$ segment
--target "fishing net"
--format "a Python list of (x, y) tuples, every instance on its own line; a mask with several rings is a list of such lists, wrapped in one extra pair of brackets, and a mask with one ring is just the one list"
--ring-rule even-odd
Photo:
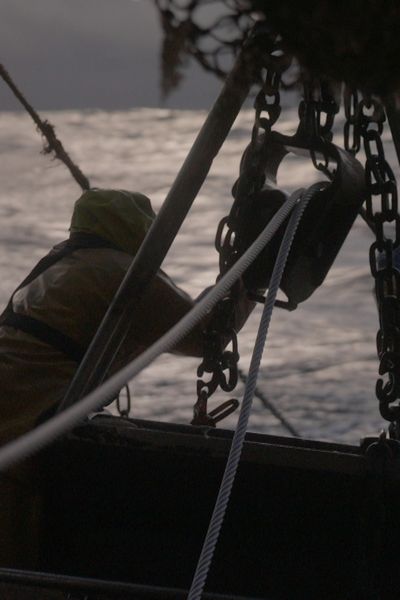
[(160, 13), (164, 35), (162, 58), (162, 87), (165, 94), (180, 83), (190, 56), (206, 69), (223, 78), (229, 70), (232, 60), (255, 21), (264, 21), (270, 30), (281, 37), (282, 45), (285, 52), (294, 56), (301, 67), (299, 73), (306, 71), (308, 76), (323, 77), (345, 82), (368, 93), (384, 95), (400, 90), (400, 73), (397, 67), (400, 53), (400, 7), (397, 0), (318, 0), (281, 0), (277, 2), (269, 0), (154, 0)]

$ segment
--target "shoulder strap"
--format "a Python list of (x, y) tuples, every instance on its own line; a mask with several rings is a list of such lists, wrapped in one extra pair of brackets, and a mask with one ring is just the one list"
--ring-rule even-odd
[(79, 364), (87, 350), (70, 337), (36, 318), (17, 313), (13, 309), (13, 298), (16, 292), (29, 284), (44, 272), (63, 258), (69, 255), (76, 250), (88, 248), (110, 248), (120, 250), (115, 245), (100, 237), (92, 234), (75, 233), (67, 240), (55, 246), (46, 256), (42, 258), (23, 281), (14, 291), (4, 311), (0, 316), (0, 326), (4, 325), (16, 328), (29, 334), (59, 350)]
[(70, 337), (53, 327), (33, 317), (23, 314), (16, 313), (12, 310), (1, 317), (0, 325), (4, 325), (15, 328), (28, 334), (60, 351), (76, 362), (80, 363), (86, 351), (86, 349)]
[(119, 250), (115, 245), (101, 237), (93, 234), (79, 233), (74, 233), (66, 240), (53, 247), (48, 254), (43, 257), (21, 283), (14, 291), (9, 302), (12, 302), (13, 297), (16, 292), (27, 285), (60, 260), (77, 250), (93, 248), (109, 248)]

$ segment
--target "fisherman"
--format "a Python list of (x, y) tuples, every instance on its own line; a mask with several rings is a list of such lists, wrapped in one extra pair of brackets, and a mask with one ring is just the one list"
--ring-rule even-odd
[[(0, 319), (0, 377), (3, 399), (0, 403), (0, 441), (4, 442), (33, 428), (41, 414), (56, 406), (62, 399), (78, 366), (119, 286), (155, 217), (150, 201), (144, 194), (120, 190), (92, 189), (83, 193), (75, 204), (71, 222), (69, 239), (56, 246), (34, 269), (13, 294), (7, 307)], [(152, 281), (140, 302), (130, 333), (113, 367), (115, 372), (146, 349), (182, 318), (194, 306), (194, 301), (160, 270)], [(202, 323), (174, 348), (175, 353), (193, 356), (202, 356)], [(244, 296), (238, 304), (237, 325), (241, 327), (254, 305)]]
[[(0, 318), (0, 446), (33, 428), (44, 415), (55, 408), (63, 398), (78, 366), (118, 288), (155, 217), (150, 201), (144, 194), (120, 190), (92, 189), (83, 193), (74, 205), (69, 239), (56, 246), (38, 264), (12, 295), (7, 307)], [(0, 566), (34, 567), (37, 549), (34, 532), (41, 528), (33, 523), (40, 512), (40, 497), (34, 498), (36, 486), (32, 478), (32, 467), (29, 461), (2, 476), (0, 494)], [(181, 319), (196, 303), (160, 269), (140, 301), (129, 333), (112, 368), (115, 372), (147, 348)], [(174, 348), (173, 352), (199, 357), (202, 353), (202, 332), (206, 322), (202, 322)], [(236, 327), (240, 329), (254, 306), (243, 293), (237, 302)]]

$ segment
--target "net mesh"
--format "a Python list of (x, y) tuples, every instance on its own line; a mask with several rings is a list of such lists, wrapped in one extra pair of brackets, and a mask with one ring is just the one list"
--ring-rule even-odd
[(200, 63), (202, 67), (220, 77), (224, 77), (229, 70), (233, 59), (255, 20), (264, 20), (271, 31), (281, 36), (284, 51), (295, 56), (301, 68), (309, 76), (329, 78), (336, 81), (343, 81), (366, 92), (383, 96), (400, 90), (400, 72), (397, 66), (400, 49), (400, 8), (397, 0), (338, 0), (334, 2), (329, 0), (154, 0), (160, 13), (164, 36), (162, 55), (162, 90), (166, 94), (178, 85), (181, 80), (190, 57)]

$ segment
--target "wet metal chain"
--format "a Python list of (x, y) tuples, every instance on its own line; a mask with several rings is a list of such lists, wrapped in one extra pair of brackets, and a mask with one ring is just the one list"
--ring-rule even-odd
[(350, 153), (357, 154), (363, 144), (366, 158), (365, 167), (367, 189), (366, 208), (366, 219), (375, 233), (376, 239), (370, 249), (370, 268), (375, 281), (375, 291), (379, 317), (379, 330), (377, 334), (377, 348), (379, 360), (379, 378), (376, 385), (376, 392), (382, 417), (391, 423), (389, 430), (391, 437), (400, 439), (400, 407), (396, 402), (400, 397), (400, 258), (399, 250), (400, 238), (400, 220), (396, 180), (392, 169), (386, 160), (382, 138), (386, 116), (383, 104), (375, 98), (361, 96), (357, 91), (346, 88), (344, 95), (344, 104), (346, 120), (344, 130), (344, 146)]
[[(248, 167), (241, 174), (234, 186), (232, 192), (234, 200), (230, 213), (220, 221), (216, 235), (215, 246), (219, 256), (219, 279), (228, 271), (240, 256), (238, 245), (238, 231), (243, 207), (249, 196), (262, 188), (265, 178), (258, 149), (260, 129), (271, 131), (272, 126), (279, 118), (281, 111), (279, 90), (282, 71), (288, 67), (291, 62), (280, 54), (276, 37), (268, 36), (262, 28), (255, 28), (254, 34), (256, 43), (264, 42), (262, 66), (260, 76), (260, 89), (256, 96), (254, 104), (255, 114), (249, 153), (251, 158), (247, 160)], [(235, 329), (235, 309), (241, 285), (238, 281), (231, 289), (228, 295), (218, 304), (211, 320), (204, 334), (204, 357), (197, 371), (197, 401), (194, 407), (194, 416), (191, 424), (213, 426), (236, 409), (240, 403), (235, 399), (227, 400), (214, 410), (208, 412), (207, 401), (219, 386), (225, 392), (232, 392), (237, 385), (239, 374), (238, 364), (240, 356), (238, 350), (237, 333)], [(226, 340), (230, 340), (228, 349), (225, 349)], [(203, 378), (205, 374), (209, 375), (208, 381)], [(277, 51), (279, 56), (273, 56)]]
[[(386, 118), (384, 104), (376, 98), (363, 95), (345, 85), (343, 96), (345, 116), (344, 135), (344, 149), (355, 157), (363, 147), (365, 154), (365, 171), (367, 195), (364, 208), (359, 211), (377, 238), (370, 248), (370, 262), (371, 272), (375, 280), (375, 291), (379, 317), (379, 330), (377, 336), (377, 346), (379, 361), (379, 378), (376, 385), (376, 392), (382, 417), (390, 422), (389, 433), (392, 438), (400, 438), (400, 359), (400, 220), (396, 180), (392, 169), (386, 159), (382, 139), (384, 124)], [(264, 74), (263, 82), (255, 101), (255, 116), (250, 147), (246, 157), (247, 169), (242, 172), (234, 187), (234, 201), (230, 214), (221, 221), (217, 232), (216, 247), (220, 257), (220, 274), (226, 272), (238, 257), (238, 224), (242, 216), (241, 210), (250, 194), (258, 192), (263, 186), (265, 177), (260, 162), (260, 131), (264, 132), (264, 144), (268, 142), (268, 134), (278, 119), (281, 111), (279, 90), (281, 81), (282, 60), (279, 68), (268, 68)], [(213, 373), (210, 383), (199, 378), (198, 384), (198, 401), (195, 407), (195, 418), (205, 425), (207, 399), (219, 386), (226, 391), (232, 391), (236, 384), (238, 355), (236, 334), (233, 328), (233, 309), (237, 290), (233, 289), (229, 297), (221, 303), (219, 315), (206, 333), (205, 358), (198, 371), (200, 378), (207, 371)], [(316, 140), (331, 141), (333, 136), (332, 129), (339, 106), (337, 96), (327, 82), (321, 81), (304, 84), (304, 97), (299, 106), (299, 127), (296, 135), (310, 142), (310, 157), (315, 167), (332, 180), (335, 173), (335, 166), (329, 165), (329, 156), (317, 154), (313, 149)], [(233, 349), (224, 355), (222, 343), (225, 335), (233, 339)], [(230, 370), (228, 379), (223, 373), (224, 369)], [(285, 303), (277, 301), (278, 306), (285, 307)]]

